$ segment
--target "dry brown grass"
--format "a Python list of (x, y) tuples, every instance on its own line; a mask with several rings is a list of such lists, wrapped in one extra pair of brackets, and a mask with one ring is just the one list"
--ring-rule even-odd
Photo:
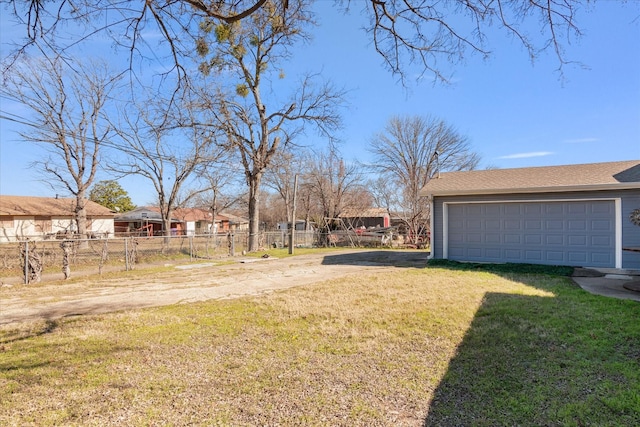
[[(41, 326), (46, 334), (30, 328), (24, 340), (5, 331), (2, 423), (6, 425), (46, 424), (111, 425), (173, 424), (278, 425), (418, 425), (425, 414), (430, 397), (482, 299), (485, 286), (460, 294), (459, 289), (468, 279), (456, 271), (430, 277), (419, 271), (406, 271), (401, 274), (372, 275), (355, 280), (342, 280), (257, 298), (162, 308), (86, 319), (75, 319)], [(492, 284), (520, 291), (531, 291), (516, 283), (501, 282)], [(493, 276), (484, 278), (486, 286), (497, 280)]]
[(566, 278), (535, 276), (536, 287), (495, 274), (434, 269), (403, 269), (393, 273), (362, 275), (259, 297), (175, 306), (35, 324), (1, 332), (2, 348), (0, 355), (0, 424), (9, 426), (48, 425), (118, 426), (122, 425), (341, 426), (420, 426), (425, 422), (430, 402), (449, 368), (450, 363), (488, 293), (534, 296), (540, 301), (557, 297), (553, 289), (570, 286)]

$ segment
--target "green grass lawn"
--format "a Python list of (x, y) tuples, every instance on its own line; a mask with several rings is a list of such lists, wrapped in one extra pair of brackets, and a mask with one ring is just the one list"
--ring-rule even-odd
[(446, 265), (401, 269), (388, 273), (358, 276), (251, 298), (210, 302), (36, 323), (0, 329), (0, 426), (53, 425), (104, 426), (191, 425), (254, 426), (258, 425), (361, 426), (628, 426), (640, 424), (640, 303), (590, 295), (554, 270), (531, 271), (517, 267), (492, 272)]

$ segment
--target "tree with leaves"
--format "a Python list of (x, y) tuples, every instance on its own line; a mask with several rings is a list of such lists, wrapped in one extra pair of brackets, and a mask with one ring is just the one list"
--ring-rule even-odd
[(78, 234), (83, 237), (88, 237), (86, 207), (88, 190), (93, 183), (100, 164), (103, 147), (115, 133), (105, 114), (113, 100), (112, 96), (120, 79), (114, 76), (107, 65), (99, 61), (87, 62), (76, 62), (71, 67), (62, 56), (50, 57), (44, 54), (41, 58), (22, 62), (14, 67), (0, 88), (1, 95), (24, 106), (30, 113), (29, 126), (18, 133), (26, 141), (38, 144), (46, 149), (48, 156), (35, 163), (44, 175), (53, 179), (46, 181), (54, 188), (61, 188), (75, 197), (74, 215)]
[(374, 157), (370, 167), (380, 175), (376, 186), (379, 191), (377, 197), (389, 204), (388, 208), (397, 212), (406, 224), (411, 243), (417, 244), (421, 238), (429, 229), (430, 214), (427, 201), (419, 195), (420, 190), (441, 171), (458, 171), (475, 169), (480, 161), (479, 155), (472, 150), (469, 141), (452, 127), (441, 120), (430, 116), (412, 116), (402, 117), (396, 116), (389, 119), (384, 130), (375, 135), (369, 142), (369, 150)]
[(136, 208), (128, 194), (116, 180), (104, 180), (96, 183), (91, 189), (89, 195), (89, 199), (115, 212), (125, 212), (130, 211)]
[(305, 76), (299, 83), (284, 87), (276, 93), (263, 93), (263, 85), (273, 85), (284, 76), (279, 65), (291, 56), (289, 48), (306, 37), (305, 28), (312, 23), (306, 0), (291, 0), (284, 15), (281, 8), (268, 3), (252, 14), (249, 19), (231, 24), (208, 19), (201, 23), (202, 35), (197, 44), (197, 49), (202, 59), (200, 69), (205, 75), (214, 74), (222, 86), (212, 98), (208, 92), (203, 92), (203, 98), (210, 102), (211, 123), (225, 135), (227, 147), (236, 153), (242, 166), (248, 188), (249, 238), (248, 251), (258, 250), (260, 192), (264, 174), (278, 152), (287, 148), (309, 125), (313, 125), (321, 133), (330, 137), (340, 124), (340, 117), (336, 109), (341, 105), (343, 93), (335, 89), (328, 83), (317, 84), (317, 76)]

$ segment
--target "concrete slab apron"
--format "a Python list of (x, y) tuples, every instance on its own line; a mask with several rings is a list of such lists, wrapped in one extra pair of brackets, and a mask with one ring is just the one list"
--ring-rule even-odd
[(640, 301), (640, 292), (636, 292), (625, 288), (624, 285), (638, 278), (624, 277), (616, 277), (612, 275), (606, 275), (601, 277), (572, 277), (573, 281), (579, 285), (583, 289), (593, 294), (622, 299), (627, 299), (636, 301)]

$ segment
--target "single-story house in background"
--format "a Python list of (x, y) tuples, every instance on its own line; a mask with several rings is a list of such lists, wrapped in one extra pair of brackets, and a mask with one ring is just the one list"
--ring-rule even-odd
[[(134, 235), (155, 236), (164, 234), (162, 220), (159, 207), (148, 206), (146, 207), (140, 207), (133, 210), (116, 215), (115, 220), (115, 232), (119, 235)], [(205, 209), (193, 208), (180, 208), (173, 211), (170, 223), (171, 234), (176, 235), (183, 235), (206, 234), (211, 232), (211, 213)], [(226, 215), (216, 215), (213, 232), (225, 232), (236, 229), (235, 222)]]
[(249, 220), (246, 218), (232, 214), (227, 212), (224, 212), (220, 214), (228, 219), (228, 228), (222, 231), (230, 231), (234, 232), (237, 231), (241, 232), (249, 230)]
[[(133, 210), (117, 214), (114, 220), (116, 235), (138, 235), (151, 236), (163, 234), (163, 227), (162, 218), (159, 209), (155, 207), (139, 207)], [(179, 221), (171, 217), (171, 229), (177, 229)]]
[(383, 208), (371, 208), (367, 209), (346, 209), (337, 216), (342, 219), (348, 228), (357, 229), (363, 227), (367, 229), (372, 228), (385, 228), (390, 226), (391, 224), (389, 212)]
[(216, 215), (215, 221), (212, 222), (212, 214), (209, 210), (197, 208), (182, 208), (174, 210), (174, 217), (180, 220), (184, 228), (179, 228), (180, 234), (187, 235), (217, 233), (226, 232), (230, 230), (230, 219), (223, 215)]
[[(65, 236), (76, 232), (75, 215), (76, 199), (72, 198), (17, 196), (0, 195), (0, 242), (18, 241), (28, 239), (45, 239)], [(94, 202), (87, 200), (86, 208), (87, 216), (87, 231), (96, 237), (112, 237), (114, 233), (114, 212)]]
[(431, 207), (431, 258), (475, 262), (505, 262), (609, 268), (640, 269), (640, 253), (631, 249), (640, 248), (640, 227), (631, 222), (630, 217), (633, 211), (640, 208), (640, 160), (557, 166), (451, 172), (444, 172), (430, 180), (420, 194), (429, 198)]

